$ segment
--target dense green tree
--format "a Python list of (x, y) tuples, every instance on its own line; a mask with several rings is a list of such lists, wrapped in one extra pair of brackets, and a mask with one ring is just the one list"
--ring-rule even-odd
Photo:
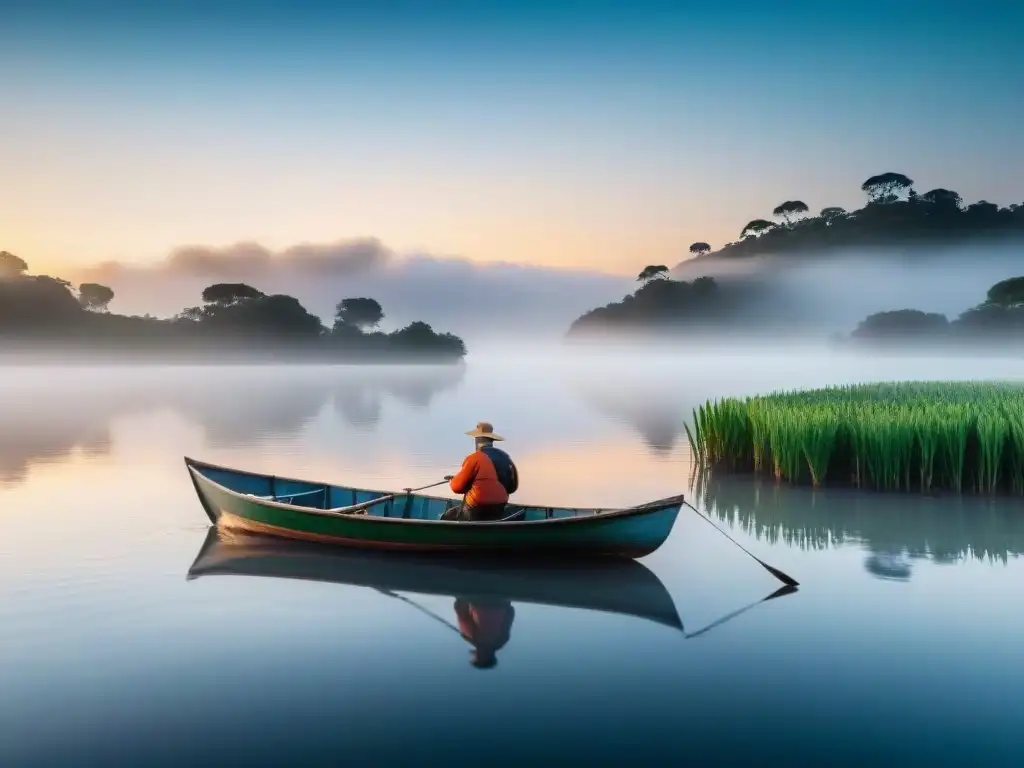
[(637, 281), (646, 282), (656, 279), (668, 279), (668, 272), (669, 268), (665, 265), (648, 265), (638, 274)]
[(202, 300), (210, 304), (225, 306), (236, 304), (243, 301), (265, 297), (262, 292), (244, 283), (217, 283), (209, 286), (202, 291)]
[(0, 251), (0, 279), (9, 279), (22, 276), (27, 271), (28, 267), (27, 263), (19, 257), (7, 251)]
[(937, 208), (960, 211), (963, 203), (961, 196), (957, 192), (941, 188), (937, 188), (926, 192), (919, 197), (921, 201)]
[(728, 316), (732, 308), (727, 296), (724, 300), (720, 294), (717, 282), (712, 277), (700, 277), (691, 282), (672, 280), (652, 280), (621, 300), (587, 312), (575, 321), (570, 329), (572, 335), (618, 329), (640, 329), (681, 326), (687, 324), (700, 324)]
[(902, 173), (888, 172), (870, 177), (862, 184), (861, 189), (868, 195), (870, 200), (883, 203), (888, 202), (894, 202), (900, 194), (910, 189), (914, 182)]
[(214, 306), (205, 308), (199, 321), (201, 327), (214, 334), (239, 335), (295, 336), (311, 338), (319, 336), (323, 328), (320, 319), (308, 312), (296, 298), (282, 294), (253, 296), (229, 301), (226, 294), (220, 301), (213, 301)]
[(960, 338), (977, 339), (1004, 337), (1008, 336), (1019, 341), (1024, 337), (1024, 309), (1017, 307), (1006, 307), (988, 302), (984, 302), (961, 313), (951, 324), (951, 330)]
[(1006, 308), (1024, 307), (1024, 276), (1004, 280), (992, 286), (987, 293), (987, 301), (991, 304)]
[(797, 200), (790, 200), (784, 202), (773, 209), (773, 215), (783, 219), (787, 226), (790, 226), (796, 218), (808, 212), (809, 208), (803, 201)]
[(847, 212), (841, 207), (833, 206), (824, 208), (820, 211), (819, 216), (827, 225), (831, 225), (836, 221), (846, 216)]
[(48, 276), (30, 276), (19, 279), (0, 280), (0, 333), (20, 332), (36, 328), (50, 328), (69, 327), (84, 313), (77, 300), (65, 282)]
[(194, 306), (183, 309), (176, 317), (176, 319), (191, 322), (197, 322), (201, 321), (205, 313), (206, 308), (198, 306)]
[(706, 296), (717, 290), (718, 286), (714, 278), (707, 276), (704, 276), (694, 279), (691, 284), (696, 295)]
[(420, 321), (416, 321), (388, 335), (388, 339), (397, 349), (410, 354), (429, 352), (445, 356), (460, 357), (464, 355), (466, 350), (463, 341), (450, 333), (438, 334), (434, 332), (430, 325)]
[(79, 292), (78, 299), (80, 304), (84, 309), (96, 311), (106, 311), (110, 302), (112, 301), (115, 295), (112, 289), (107, 286), (96, 283), (84, 283), (79, 286)]
[(941, 314), (924, 312), (910, 309), (874, 313), (859, 324), (852, 334), (854, 339), (903, 339), (947, 330), (949, 324), (947, 318)]
[(334, 327), (345, 326), (352, 326), (364, 330), (377, 327), (384, 317), (384, 313), (380, 304), (373, 298), (359, 297), (344, 299), (336, 305)]
[(711, 252), (711, 245), (705, 242), (694, 242), (689, 247), (689, 253), (699, 256)]
[(981, 231), (987, 231), (998, 227), (1000, 220), (1000, 209), (996, 204), (983, 200), (968, 206), (964, 212), (967, 221), (972, 228)]
[(741, 238), (745, 238), (752, 235), (756, 236), (762, 233), (771, 230), (777, 226), (772, 222), (764, 219), (756, 219), (747, 223), (740, 233)]
[(308, 312), (296, 298), (288, 295), (275, 294), (260, 297), (243, 305), (245, 314), (244, 320), (252, 330), (264, 330), (269, 333), (291, 336), (303, 336), (313, 338), (320, 336), (324, 331), (323, 325), (318, 317)]

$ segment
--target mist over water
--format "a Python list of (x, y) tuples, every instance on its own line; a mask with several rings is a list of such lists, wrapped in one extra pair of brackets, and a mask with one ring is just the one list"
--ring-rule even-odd
[[(747, 478), (711, 477), (691, 488), (691, 457), (682, 427), (692, 408), (710, 398), (860, 381), (963, 378), (1024, 380), (1024, 360), (844, 355), (818, 345), (779, 344), (695, 350), (642, 348), (608, 350), (507, 344), (472, 352), (463, 366), (7, 366), (0, 369), (0, 593), (0, 765), (280, 763), (325, 764), (345, 755), (356, 762), (500, 753), (516, 761), (542, 758), (675, 760), (701, 753), (731, 761), (852, 765), (885, 757), (903, 762), (1007, 764), (1017, 747), (1023, 621), (1010, 607), (1020, 597), (1024, 530), (1017, 500), (945, 499), (785, 488)], [(317, 566), (318, 581), (304, 580), (304, 560), (286, 547), (266, 561), (244, 560), (248, 573), (185, 578), (207, 543), (207, 522), (182, 464), (182, 455), (289, 476), (386, 489), (425, 484), (452, 472), (472, 446), (464, 431), (482, 419), (493, 422), (521, 471), (518, 501), (571, 505), (626, 505), (682, 491), (750, 551), (801, 581), (799, 592), (760, 604), (718, 626), (715, 622), (775, 592), (778, 582), (692, 512), (683, 511), (667, 544), (640, 563), (650, 576), (617, 603), (580, 579), (548, 584), (532, 598), (517, 580), (506, 582), (515, 619), (493, 670), (470, 666), (470, 644), (458, 634), (454, 601), (480, 584), (470, 575), (431, 593), (407, 577), (398, 593), (418, 608), (367, 585), (359, 568)], [(450, 731), (462, 712), (474, 712), (473, 728)], [(294, 579), (279, 574), (285, 555)]]
[(720, 259), (712, 258), (683, 262), (674, 269), (676, 279), (688, 280), (708, 275), (724, 282), (741, 279), (756, 285), (760, 300), (751, 304), (751, 316), (783, 316), (798, 319), (807, 329), (823, 337), (831, 333), (849, 333), (869, 314), (900, 309), (916, 309), (944, 314), (950, 319), (984, 301), (988, 289), (999, 281), (1024, 274), (1024, 243), (1000, 241), (956, 246), (845, 249), (794, 256), (760, 256), (748, 258)]

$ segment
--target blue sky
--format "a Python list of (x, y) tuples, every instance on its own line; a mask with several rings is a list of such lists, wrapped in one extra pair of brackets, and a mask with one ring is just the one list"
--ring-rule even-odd
[(1024, 201), (1024, 154), (1019, 137), (1024, 110), (1024, 4), (921, 1), (838, 3), (412, 3), (60, 3), (42, 0), (5, 10), (0, 29), (0, 81), (6, 108), (0, 135), (0, 245), (36, 265), (86, 264), (108, 260), (155, 262), (182, 244), (222, 247), (252, 239), (272, 249), (372, 236), (399, 250), (635, 275), (643, 263), (676, 263), (695, 239), (721, 245), (784, 199), (803, 198), (814, 211), (828, 205), (859, 206), (863, 178), (889, 169), (909, 174), (922, 192), (938, 185), (1003, 204)]

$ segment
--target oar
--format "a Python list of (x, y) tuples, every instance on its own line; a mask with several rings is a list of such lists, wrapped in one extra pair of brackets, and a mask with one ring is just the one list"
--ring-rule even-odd
[(452, 479), (452, 476), (446, 476), (443, 480), (427, 485), (417, 488), (404, 488), (403, 492), (407, 494), (410, 493), (423, 490), (447, 483)]
[[(330, 511), (337, 512), (343, 514), (352, 514), (364, 511), (368, 508), (394, 499), (398, 494), (389, 494), (364, 502)], [(446, 479), (430, 485), (417, 488), (409, 488), (403, 489), (403, 494), (407, 495), (413, 492), (436, 486), (449, 481)]]
[(732, 619), (758, 605), (769, 600), (791, 594), (797, 591), (796, 586), (785, 585), (766, 597), (733, 612), (715, 621), (701, 629), (691, 633), (684, 633), (685, 638), (688, 639), (698, 636)]
[(716, 525), (713, 521), (687, 502), (683, 500), (683, 504), (691, 509), (742, 550), (774, 576), (785, 584), (794, 587), (800, 585), (797, 581), (780, 570), (773, 567), (767, 564), (755, 556), (740, 544), (727, 533)]
[(330, 513), (344, 515), (360, 513), (371, 507), (394, 499), (395, 494), (389, 494), (371, 500), (353, 505), (326, 510), (325, 511)]

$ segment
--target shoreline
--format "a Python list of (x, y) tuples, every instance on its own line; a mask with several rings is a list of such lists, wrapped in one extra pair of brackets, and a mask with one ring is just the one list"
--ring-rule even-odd
[(428, 353), (415, 354), (385, 353), (332, 353), (322, 350), (224, 351), (185, 349), (122, 349), (50, 346), (30, 351), (0, 348), (0, 366), (18, 367), (39, 366), (53, 367), (102, 365), (139, 366), (167, 365), (176, 366), (278, 366), (282, 365), (319, 367), (420, 366), (436, 366), (453, 367), (465, 364), (465, 357), (447, 356), (433, 356)]
[(674, 353), (678, 354), (731, 355), (763, 351), (777, 354), (789, 350), (795, 353), (814, 352), (850, 357), (974, 358), (979, 359), (1024, 360), (1024, 342), (1010, 348), (1005, 341), (945, 343), (868, 342), (854, 341), (807, 333), (780, 333), (769, 330), (744, 334), (724, 332), (719, 335), (697, 332), (686, 333), (683, 328), (669, 331), (640, 334), (624, 332), (590, 333), (583, 335), (569, 335), (562, 339), (563, 348), (575, 351), (627, 353), (634, 355)]

